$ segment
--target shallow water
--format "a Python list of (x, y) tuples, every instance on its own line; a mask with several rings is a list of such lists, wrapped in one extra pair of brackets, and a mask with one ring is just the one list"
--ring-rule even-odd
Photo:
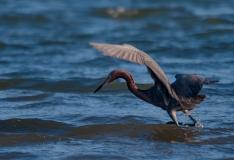
[[(100, 0), (97, 4), (90, 1), (61, 0), (34, 1), (24, 0), (20, 1), (0, 0), (1, 7), (0, 14), (0, 101), (1, 107), (0, 130), (0, 159), (143, 159), (234, 159), (234, 122), (232, 114), (234, 110), (234, 35), (234, 4), (233, 0), (219, 1), (155, 1), (151, 0), (143, 1), (115, 1)], [(129, 71), (133, 76), (139, 88), (148, 88), (153, 85), (153, 81), (144, 66), (104, 56), (88, 45), (90, 41), (94, 42), (113, 43), (121, 44), (126, 43), (133, 45), (149, 54), (164, 70), (170, 82), (175, 80), (174, 75), (181, 73), (196, 73), (202, 76), (220, 79), (219, 83), (203, 87), (202, 93), (207, 95), (206, 100), (190, 113), (205, 127), (201, 128), (191, 127), (179, 127), (166, 124), (170, 119), (166, 112), (161, 109), (141, 101), (129, 92), (123, 80), (118, 80), (95, 94), (92, 93), (104, 80), (108, 73), (115, 69), (124, 69)], [(179, 122), (189, 123), (191, 121), (184, 114), (178, 113)]]

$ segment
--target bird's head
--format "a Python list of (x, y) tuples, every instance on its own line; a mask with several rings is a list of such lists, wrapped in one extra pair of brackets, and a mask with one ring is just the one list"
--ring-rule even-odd
[(113, 70), (115, 71), (110, 72), (106, 79), (94, 92), (95, 93), (105, 86), (109, 84), (113, 81), (117, 79), (118, 78), (117, 75), (118, 70)]

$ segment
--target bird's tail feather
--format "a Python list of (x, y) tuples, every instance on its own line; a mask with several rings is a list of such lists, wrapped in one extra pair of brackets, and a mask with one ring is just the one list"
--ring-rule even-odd
[(214, 83), (219, 82), (219, 80), (217, 80), (209, 78), (205, 78), (204, 84), (209, 84), (207, 85)]

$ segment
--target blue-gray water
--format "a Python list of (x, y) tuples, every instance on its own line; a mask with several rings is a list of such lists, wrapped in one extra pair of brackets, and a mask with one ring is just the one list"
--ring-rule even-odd
[[(33, 0), (0, 0), (0, 116), (0, 159), (230, 159), (234, 158), (234, 4), (234, 0), (217, 1), (213, 0), (182, 1), (172, 0), (168, 1), (162, 0), (127, 0), (115, 1), (101, 0), (97, 1), (65, 0)], [(203, 87), (202, 93), (207, 95), (205, 101), (197, 106), (191, 114), (200, 121), (204, 128), (186, 127), (179, 127), (166, 124), (170, 119), (166, 112), (145, 102), (138, 99), (127, 90), (124, 80), (117, 80), (94, 95), (93, 92), (103, 81), (110, 71), (117, 69), (124, 69), (129, 71), (133, 76), (139, 88), (148, 88), (153, 85), (153, 81), (144, 66), (104, 56), (88, 45), (89, 41), (96, 42), (121, 44), (125, 43), (133, 45), (149, 54), (164, 70), (170, 82), (175, 80), (174, 75), (181, 73), (196, 73), (202, 76), (220, 79), (219, 83)], [(191, 122), (182, 113), (178, 113), (179, 122)]]

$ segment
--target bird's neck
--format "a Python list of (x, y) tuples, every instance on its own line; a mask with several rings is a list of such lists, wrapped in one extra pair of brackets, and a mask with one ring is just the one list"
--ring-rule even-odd
[(127, 86), (130, 91), (137, 97), (149, 103), (152, 103), (152, 100), (145, 94), (144, 90), (139, 89), (136, 85), (133, 78), (129, 72), (122, 70), (118, 70), (117, 74), (117, 78), (122, 78), (127, 82)]

